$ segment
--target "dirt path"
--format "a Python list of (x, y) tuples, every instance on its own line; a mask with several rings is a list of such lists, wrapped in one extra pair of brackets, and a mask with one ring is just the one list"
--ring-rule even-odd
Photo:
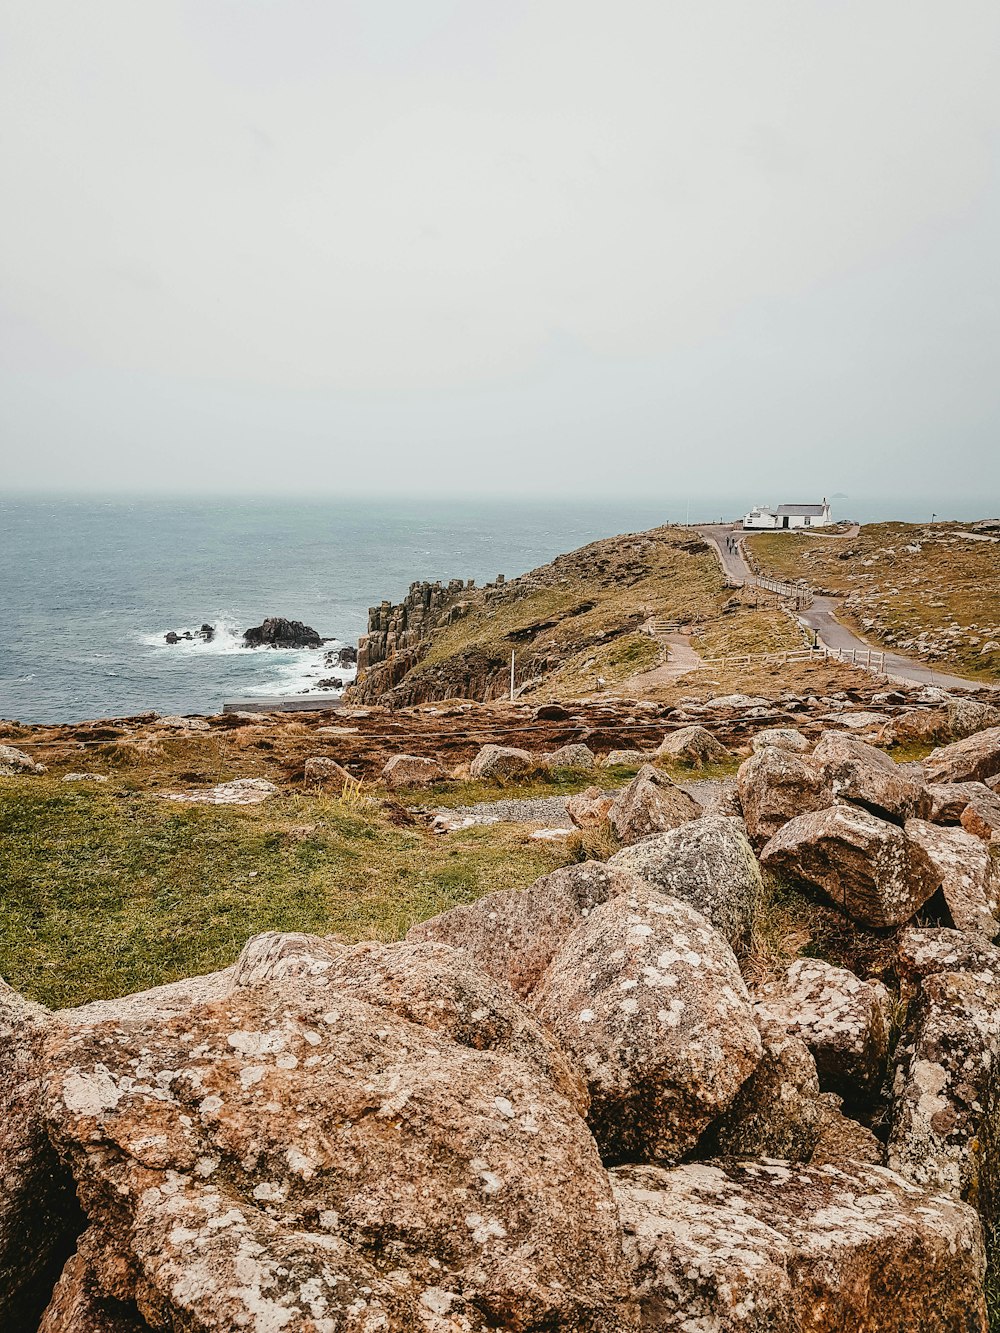
[(666, 647), (667, 659), (654, 668), (636, 674), (615, 684), (613, 693), (624, 697), (631, 696), (641, 697), (647, 690), (669, 684), (692, 671), (699, 669), (702, 665), (702, 658), (690, 645), (689, 637), (677, 631), (658, 636), (659, 642)]

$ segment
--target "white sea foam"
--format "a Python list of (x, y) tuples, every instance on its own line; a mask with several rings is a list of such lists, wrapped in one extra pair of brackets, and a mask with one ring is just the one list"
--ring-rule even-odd
[[(136, 637), (145, 647), (164, 651), (162, 661), (188, 661), (213, 657), (228, 657), (241, 667), (238, 681), (230, 677), (227, 686), (248, 697), (292, 695), (316, 691), (320, 681), (336, 678), (347, 684), (354, 679), (357, 670), (352, 666), (327, 665), (326, 658), (345, 644), (333, 638), (321, 648), (288, 649), (263, 646), (250, 648), (245, 644), (242, 624), (229, 614), (220, 614), (204, 622), (213, 624), (215, 632), (210, 640), (200, 637), (198, 624), (175, 626), (172, 631), (180, 636), (187, 632), (193, 634), (191, 640), (181, 637), (173, 644), (166, 643), (167, 630), (154, 633), (140, 633)], [(337, 699), (341, 691), (328, 688), (318, 691)]]
[[(192, 652), (221, 655), (249, 651), (244, 644), (244, 630), (233, 617), (223, 614), (205, 622), (214, 625), (215, 633), (211, 640), (204, 639), (198, 633), (200, 626), (195, 624), (178, 626), (154, 633), (141, 633), (138, 637), (144, 645), (168, 650), (173, 653)], [(190, 640), (181, 637), (176, 644), (167, 644), (165, 635), (171, 631), (181, 636), (188, 632), (195, 636)]]

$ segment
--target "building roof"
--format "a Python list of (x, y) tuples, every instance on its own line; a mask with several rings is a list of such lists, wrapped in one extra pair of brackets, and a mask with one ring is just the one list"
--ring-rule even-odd
[(777, 512), (778, 516), (791, 515), (802, 515), (819, 516), (824, 513), (826, 506), (822, 504), (783, 504), (778, 507)]

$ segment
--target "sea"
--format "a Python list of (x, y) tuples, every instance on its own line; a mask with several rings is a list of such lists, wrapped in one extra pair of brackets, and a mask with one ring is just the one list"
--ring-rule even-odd
[[(759, 496), (735, 496), (671, 500), (653, 494), (630, 501), (403, 500), (0, 496), (0, 718), (40, 723), (124, 716), (150, 711), (166, 714), (215, 713), (232, 700), (313, 693), (335, 699), (339, 692), (320, 682), (351, 679), (351, 671), (328, 664), (327, 653), (356, 642), (367, 626), (367, 608), (385, 599), (400, 601), (414, 580), (511, 578), (591, 540), (679, 521), (713, 521), (742, 514)], [(834, 503), (834, 513), (864, 522), (892, 518), (923, 522), (939, 507), (938, 518), (982, 518), (974, 498), (965, 503), (870, 501)], [(270, 615), (303, 621), (331, 641), (318, 651), (244, 647), (243, 632)], [(167, 633), (196, 632), (204, 623), (214, 627), (214, 637), (167, 644)]]

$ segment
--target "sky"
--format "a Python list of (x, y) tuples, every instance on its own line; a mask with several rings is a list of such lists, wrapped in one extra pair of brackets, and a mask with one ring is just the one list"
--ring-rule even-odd
[(0, 490), (576, 497), (749, 491), (765, 503), (830, 495), (982, 495), (984, 513), (1000, 509), (1000, 5), (992, 0), (221, 0), (3, 0), (0, 32)]

